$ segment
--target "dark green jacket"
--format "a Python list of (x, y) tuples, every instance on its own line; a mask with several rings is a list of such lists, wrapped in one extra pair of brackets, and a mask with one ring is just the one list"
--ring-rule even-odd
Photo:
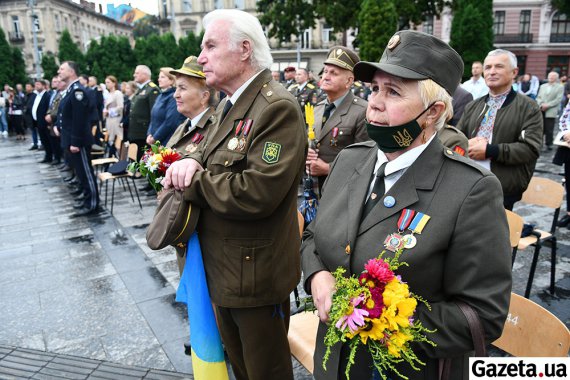
[(148, 127), (150, 123), (151, 111), (156, 99), (160, 93), (160, 89), (151, 81), (136, 92), (132, 100), (130, 113), (129, 116), (129, 120), (128, 139), (146, 140)]

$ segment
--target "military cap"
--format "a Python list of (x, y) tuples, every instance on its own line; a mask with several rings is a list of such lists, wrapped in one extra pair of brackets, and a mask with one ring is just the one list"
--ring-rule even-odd
[(203, 71), (203, 67), (197, 63), (197, 57), (193, 56), (188, 56), (185, 60), (181, 68), (177, 70), (171, 70), (169, 74), (181, 74), (198, 78), (205, 79), (206, 77)]
[(296, 71), (296, 68), (292, 66), (288, 66), (290, 67), (286, 67), (284, 70), (284, 72)]
[(333, 46), (329, 51), (327, 55), (327, 59), (325, 60), (324, 64), (334, 65), (343, 69), (353, 71), (354, 66), (360, 61), (359, 57), (355, 52), (348, 48), (343, 46)]
[(396, 33), (389, 41), (379, 62), (360, 62), (354, 67), (355, 79), (367, 82), (371, 82), (377, 69), (383, 71), (391, 75), (407, 79), (420, 80), (431, 79), (445, 89), (449, 94), (453, 95), (463, 75), (464, 65), (460, 55), (446, 43), (431, 35), (411, 30), (404, 30)]
[(160, 200), (152, 221), (147, 230), (146, 237), (148, 246), (155, 250), (164, 248), (169, 245), (185, 248), (188, 241), (195, 229), (198, 221), (200, 210), (198, 207), (194, 207), (190, 202), (183, 200), (183, 191), (170, 190), (161, 192)]

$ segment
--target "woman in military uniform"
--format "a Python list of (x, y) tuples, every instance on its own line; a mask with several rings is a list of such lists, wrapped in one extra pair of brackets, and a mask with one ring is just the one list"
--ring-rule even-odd
[[(203, 146), (209, 131), (215, 123), (215, 108), (218, 102), (218, 95), (216, 90), (210, 88), (206, 85), (205, 76), (202, 70), (202, 66), (198, 64), (196, 56), (190, 56), (184, 62), (181, 68), (177, 70), (171, 70), (169, 73), (176, 76), (176, 89), (174, 93), (174, 98), (176, 102), (177, 111), (187, 118), (176, 130), (168, 142), (167, 146), (175, 149), (183, 155), (185, 155), (196, 152), (198, 148)], [(183, 269), (185, 260), (184, 253), (185, 249), (177, 249), (177, 256), (179, 269), (181, 275)]]
[[(352, 145), (341, 151), (334, 162), (324, 187), (318, 215), (305, 232), (301, 253), (306, 290), (313, 296), (320, 320), (314, 358), (316, 379), (343, 379), (349, 352), (347, 345), (334, 347), (325, 371), (322, 364), (325, 351), (324, 340), (335, 282), (331, 272), (343, 266), (349, 275), (360, 275), (367, 261), (386, 249), (386, 258), (394, 254), (389, 250), (405, 243), (401, 260), (410, 264), (397, 270), (413, 292), (429, 302), (431, 310), (420, 302), (413, 317), (435, 333), (428, 334), (437, 346), (422, 343), (412, 344), (415, 355), (426, 364), (417, 372), (404, 363), (397, 369), (411, 380), (440, 378), (440, 364), (446, 358), (451, 364), (450, 380), (468, 379), (468, 356), (472, 356), (474, 347), (469, 325), (458, 303), (467, 304), (481, 320), (487, 344), (500, 337), (509, 306), (511, 279), (509, 236), (500, 183), (493, 174), (441, 145), (436, 133), (452, 115), (451, 97), (459, 84), (463, 71), (463, 63), (460, 56), (444, 42), (430, 35), (405, 29), (392, 37), (379, 63), (360, 62), (353, 68), (356, 79), (371, 83), (366, 126), (371, 141)], [(379, 377), (366, 350), (359, 348), (350, 375), (352, 379), (370, 379)], [(400, 215), (407, 210), (414, 211), (415, 217), (408, 226), (399, 223)]]

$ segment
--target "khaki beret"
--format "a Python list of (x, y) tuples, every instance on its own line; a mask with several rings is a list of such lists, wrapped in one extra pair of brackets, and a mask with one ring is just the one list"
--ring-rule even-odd
[(327, 55), (327, 59), (325, 60), (324, 64), (334, 65), (343, 69), (353, 71), (354, 66), (360, 61), (359, 57), (355, 52), (348, 48), (343, 46), (333, 46), (329, 51)]
[(148, 246), (154, 250), (162, 249), (169, 245), (185, 248), (189, 239), (196, 227), (199, 217), (200, 209), (197, 207), (193, 207), (191, 203), (183, 200), (183, 192), (174, 190), (165, 190), (161, 195), (158, 206), (152, 221), (147, 230), (146, 237)]

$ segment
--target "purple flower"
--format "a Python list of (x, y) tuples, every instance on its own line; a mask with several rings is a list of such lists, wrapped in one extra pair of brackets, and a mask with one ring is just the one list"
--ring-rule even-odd
[(365, 310), (356, 307), (365, 300), (363, 296), (352, 298), (351, 303), (352, 305), (349, 313), (343, 316), (339, 319), (335, 325), (337, 328), (343, 331), (348, 327), (350, 329), (351, 333), (355, 333), (358, 329), (359, 326), (363, 326), (365, 324), (364, 317), (369, 315), (369, 312)]

